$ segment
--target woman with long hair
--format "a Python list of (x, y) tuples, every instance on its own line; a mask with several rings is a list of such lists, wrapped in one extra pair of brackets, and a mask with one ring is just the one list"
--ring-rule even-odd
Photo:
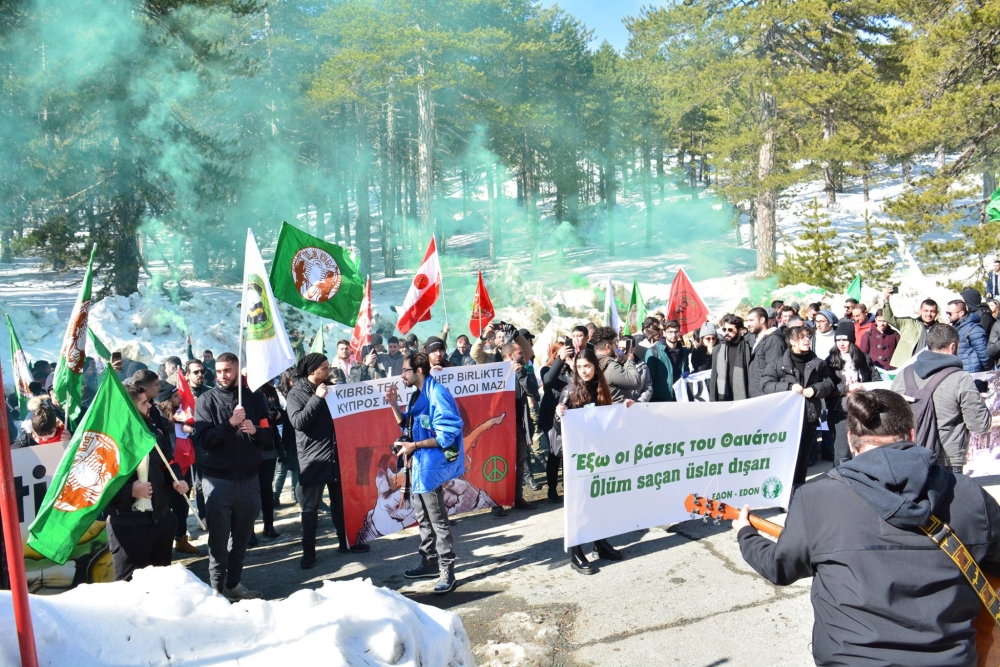
[(835, 346), (828, 355), (826, 362), (831, 377), (836, 385), (836, 391), (827, 398), (828, 418), (828, 432), (833, 438), (833, 462), (835, 467), (852, 458), (847, 438), (847, 430), (844, 424), (847, 414), (847, 398), (849, 393), (861, 388), (861, 384), (873, 381), (873, 365), (871, 359), (855, 343), (855, 331), (853, 323), (846, 320), (838, 324), (835, 337)]
[[(589, 405), (605, 406), (613, 403), (611, 393), (600, 367), (596, 353), (591, 348), (585, 348), (576, 354), (573, 364), (574, 369), (570, 382), (562, 391), (556, 411), (555, 428), (561, 435), (561, 419), (567, 410), (580, 408)], [(571, 567), (579, 573), (587, 575), (594, 574), (597, 570), (587, 558), (581, 544), (571, 548)], [(616, 561), (622, 560), (623, 553), (611, 546), (605, 538), (594, 542), (593, 549), (600, 558)]]

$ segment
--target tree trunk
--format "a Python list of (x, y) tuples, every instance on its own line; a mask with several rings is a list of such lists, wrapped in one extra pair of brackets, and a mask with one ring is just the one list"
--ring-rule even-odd
[(371, 248), (371, 238), (370, 192), (369, 194), (371, 155), (366, 141), (367, 133), (367, 120), (360, 104), (355, 104), (355, 113), (357, 121), (356, 147), (357, 177), (355, 193), (356, 205), (355, 236), (361, 273), (365, 276), (370, 276), (372, 263)]
[(134, 201), (117, 202), (112, 209), (112, 221), (117, 230), (115, 244), (113, 253), (114, 261), (112, 272), (112, 287), (116, 295), (128, 296), (138, 291), (138, 280), (141, 263), (141, 255), (138, 232), (140, 213), (140, 208)]
[(653, 223), (652, 180), (650, 158), (650, 146), (648, 141), (644, 141), (642, 145), (643, 185), (643, 193), (646, 217), (646, 225), (645, 248), (652, 248)]
[(606, 213), (608, 228), (608, 247), (609, 255), (615, 256), (615, 225), (616, 187), (617, 186), (615, 168), (613, 161), (609, 160), (603, 168), (603, 176), (605, 196)]
[[(433, 201), (433, 172), (434, 126), (435, 122), (433, 104), (430, 88), (426, 78), (426, 71), (423, 63), (419, 58), (417, 62), (418, 148), (419, 170), (419, 210), (421, 226), (426, 230), (430, 230), (434, 222)], [(443, 239), (438, 239), (439, 248), (443, 248)]]
[(980, 226), (984, 226), (987, 218), (986, 211), (986, 207), (990, 200), (992, 193), (997, 189), (997, 181), (995, 172), (988, 170), (982, 173), (983, 187), (983, 200), (981, 205), (980, 218)]
[(912, 166), (910, 160), (905, 160), (902, 164), (902, 176), (905, 183), (909, 183), (911, 180), (911, 170)]
[(382, 160), (382, 182), (380, 195), (381, 207), (381, 242), (384, 270), (384, 276), (388, 278), (395, 277), (396, 273), (395, 260), (395, 236), (394, 231), (396, 210), (397, 188), (394, 179), (396, 172), (395, 166), (396, 156), (396, 127), (395, 112), (393, 95), (390, 93), (387, 100), (386, 121), (386, 137)]
[(500, 248), (501, 240), (499, 227), (497, 223), (494, 184), (494, 164), (486, 164), (486, 185), (488, 200), (488, 221), (490, 248), (490, 260), (492, 264), (496, 265), (497, 257), (501, 250)]
[(776, 222), (775, 218), (776, 194), (774, 187), (768, 181), (774, 168), (776, 143), (774, 124), (776, 109), (775, 97), (766, 89), (760, 96), (761, 110), (761, 119), (764, 126), (764, 139), (759, 150), (758, 177), (761, 186), (756, 199), (757, 217), (757, 259), (755, 275), (759, 278), (772, 276), (776, 269)]
[(866, 165), (862, 173), (863, 197), (863, 202), (869, 202), (870, 200), (869, 177), (870, 179), (870, 168)]
[(938, 144), (935, 150), (935, 154), (937, 163), (939, 169), (944, 169), (946, 166), (946, 149), (944, 144)]
[(528, 246), (531, 262), (535, 263), (537, 259), (537, 214), (536, 191), (534, 168), (534, 158), (533, 151), (528, 142), (528, 134), (524, 135), (524, 160), (525, 164), (524, 173), (524, 184), (528, 231)]
[[(826, 197), (826, 202), (828, 207), (836, 203), (836, 177), (833, 163), (829, 160), (825, 160), (822, 164), (824, 176), (824, 189)], [(836, 133), (836, 128), (833, 120), (831, 111), (828, 110), (821, 114), (822, 131), (825, 144), (829, 145), (833, 137)]]

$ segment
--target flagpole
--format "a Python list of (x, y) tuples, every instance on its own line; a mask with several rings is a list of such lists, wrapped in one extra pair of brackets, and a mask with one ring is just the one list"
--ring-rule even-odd
[[(156, 450), (175, 483), (178, 483), (182, 480), (179, 480), (169, 462), (158, 444), (154, 440), (154, 445)], [(185, 494), (183, 494), (198, 523), (199, 528), (203, 531), (207, 530), (207, 527), (199, 515), (197, 510), (190, 497)]]
[[(10, 575), (10, 585), (16, 630), (22, 667), (38, 667), (37, 652), (29, 603), (16, 494), (14, 483), (9, 434), (6, 419), (0, 419), (0, 519), (2, 526), (8, 570)], [(0, 386), (2, 386), (2, 373), (0, 373)]]
[[(244, 270), (244, 274), (241, 289), (240, 323), (238, 345), (238, 362), (237, 375), (238, 397), (237, 408), (242, 407), (242, 375), (243, 361), (242, 357), (244, 333), (246, 318), (246, 287), (247, 283), (246, 268), (246, 249), (245, 247)], [(247, 243), (248, 245), (252, 232), (248, 227)]]
[[(438, 262), (439, 270), (441, 298), (444, 312), (445, 320), (446, 324), (448, 324), (448, 318), (446, 300), (443, 287), (443, 272), (440, 266), (440, 258)], [(436, 236), (432, 235), (435, 245), (435, 251), (437, 251), (436, 244)], [(440, 257), (440, 253), (438, 253), (438, 257)]]

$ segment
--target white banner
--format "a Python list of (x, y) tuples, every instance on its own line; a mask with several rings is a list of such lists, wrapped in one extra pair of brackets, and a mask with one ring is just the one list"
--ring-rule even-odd
[(710, 390), (710, 381), (711, 371), (709, 370), (689, 374), (686, 378), (680, 379), (673, 384), (675, 396), (677, 402), (709, 402)]
[(28, 529), (41, 505), (49, 484), (58, 468), (65, 451), (65, 444), (61, 443), (45, 444), (11, 450), (15, 496), (19, 517), (22, 539), (27, 540)]
[[(454, 366), (431, 372), (432, 377), (445, 386), (455, 399), (463, 396), (515, 390), (516, 375), (511, 371), (511, 362), (505, 361), (489, 364), (469, 366)], [(390, 385), (395, 384), (402, 404), (406, 405), (413, 390), (406, 387), (400, 376), (331, 386), (326, 399), (333, 418), (390, 407), (383, 396)]]
[(623, 404), (568, 410), (563, 418), (565, 503), (565, 548), (630, 531), (689, 520), (683, 504), (687, 495), (695, 493), (739, 506), (788, 508), (803, 416), (803, 397), (798, 393), (786, 392), (741, 401), (684, 405), (673, 403), (637, 403), (627, 409)]

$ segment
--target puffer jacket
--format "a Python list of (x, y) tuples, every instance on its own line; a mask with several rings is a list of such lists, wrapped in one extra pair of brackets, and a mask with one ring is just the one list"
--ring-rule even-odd
[(964, 370), (971, 373), (979, 372), (989, 369), (991, 365), (990, 357), (987, 350), (988, 339), (985, 331), (980, 324), (980, 316), (976, 313), (969, 313), (957, 323), (956, 328), (959, 332), (960, 340), (958, 348), (958, 355), (962, 362)]
[[(422, 388), (408, 409), (406, 416), (411, 425), (411, 436), (414, 442), (434, 438), (439, 447), (419, 448), (413, 453), (412, 480), (412, 492), (416, 494), (432, 492), (446, 482), (456, 478), (464, 473), (465, 458), (463, 432), (464, 422), (449, 391), (432, 377), (427, 377)], [(457, 449), (457, 457), (449, 461), (444, 450), (450, 448)]]

